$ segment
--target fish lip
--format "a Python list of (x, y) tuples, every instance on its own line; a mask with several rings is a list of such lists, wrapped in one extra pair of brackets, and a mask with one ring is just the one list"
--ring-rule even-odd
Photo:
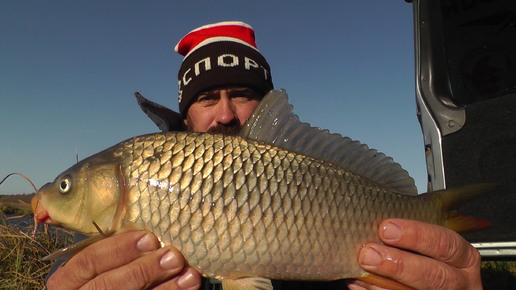
[(35, 224), (36, 229), (39, 223), (43, 223), (55, 225), (60, 225), (60, 224), (54, 221), (53, 221), (48, 212), (41, 201), (41, 200), (38, 194), (37, 196), (33, 197), (31, 201), (31, 205), (34, 216)]

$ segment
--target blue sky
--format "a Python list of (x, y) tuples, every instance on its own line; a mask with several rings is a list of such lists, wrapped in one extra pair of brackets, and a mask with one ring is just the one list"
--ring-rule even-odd
[[(0, 121), (0, 179), (12, 172), (25, 173), (39, 188), (76, 162), (75, 147), (82, 159), (130, 137), (159, 130), (140, 110), (132, 93), (138, 91), (151, 100), (177, 110), (177, 72), (183, 57), (174, 52), (175, 45), (189, 30), (214, 22), (236, 20), (247, 22), (255, 29), (257, 46), (270, 63), (275, 87), (286, 89), (291, 101), (302, 121), (361, 141), (391, 156), (412, 174), (420, 192), (426, 191), (426, 171), (422, 133), (416, 117), (412, 5), (402, 0), (296, 1), (238, 1), (0, 1)], [(31, 186), (19, 176), (13, 176), (0, 186), (0, 194), (32, 192)]]

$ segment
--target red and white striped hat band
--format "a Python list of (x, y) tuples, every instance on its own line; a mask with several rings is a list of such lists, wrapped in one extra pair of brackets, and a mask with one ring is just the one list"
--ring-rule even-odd
[(175, 47), (175, 51), (186, 57), (195, 50), (205, 45), (219, 41), (232, 41), (250, 46), (257, 50), (253, 28), (249, 25), (243, 22), (237, 21), (229, 21), (225, 22), (222, 22), (206, 25), (193, 30), (183, 37)]
[(258, 50), (255, 41), (255, 36), (253, 28), (244, 22), (231, 21), (233, 22), (222, 22), (203, 26), (191, 31), (179, 41), (175, 48), (178, 53), (185, 56), (178, 73), (178, 99), (180, 112), (183, 118), (186, 118), (189, 106), (195, 101), (199, 93), (223, 86), (238, 86), (251, 88), (263, 96), (273, 89), (272, 78), (270, 74), (270, 66)]

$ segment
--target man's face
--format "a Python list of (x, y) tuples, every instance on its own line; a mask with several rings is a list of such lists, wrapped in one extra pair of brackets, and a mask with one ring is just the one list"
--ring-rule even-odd
[(189, 131), (204, 132), (214, 132), (226, 134), (237, 134), (247, 119), (259, 103), (262, 97), (259, 94), (248, 88), (234, 87), (222, 87), (205, 92), (200, 93), (196, 101), (192, 104), (188, 110), (187, 118), (185, 121)]

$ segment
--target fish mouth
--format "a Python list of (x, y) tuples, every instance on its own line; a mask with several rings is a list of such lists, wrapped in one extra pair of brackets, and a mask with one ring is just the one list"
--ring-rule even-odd
[(36, 196), (32, 198), (31, 203), (32, 210), (34, 215), (35, 224), (35, 228), (36, 230), (39, 223), (43, 223), (55, 225), (60, 225), (60, 224), (52, 220), (52, 219), (40, 199), (39, 196)]

